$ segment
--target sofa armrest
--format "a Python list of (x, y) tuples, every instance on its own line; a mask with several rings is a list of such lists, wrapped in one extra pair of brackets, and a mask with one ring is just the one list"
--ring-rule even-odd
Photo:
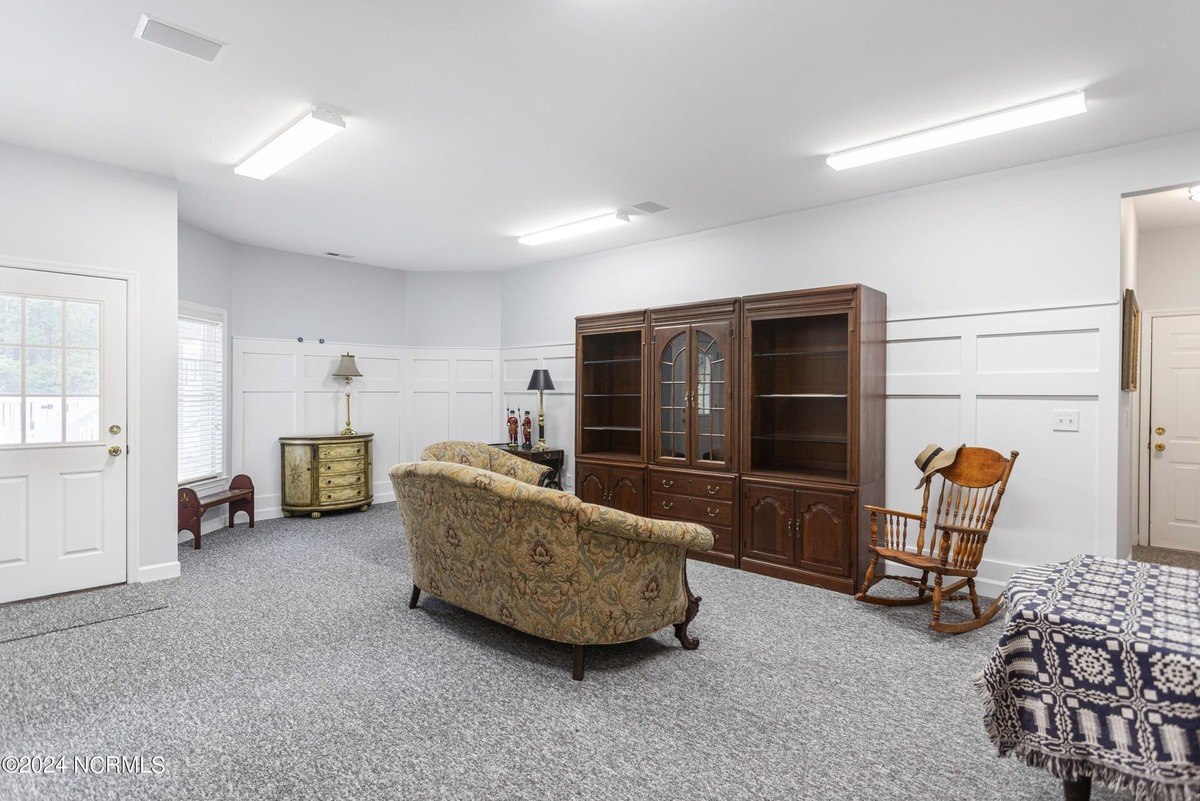
[(582, 503), (579, 512), (579, 524), (581, 528), (626, 539), (659, 543), (705, 551), (710, 549), (714, 542), (711, 530), (698, 524), (647, 518), (599, 505)]

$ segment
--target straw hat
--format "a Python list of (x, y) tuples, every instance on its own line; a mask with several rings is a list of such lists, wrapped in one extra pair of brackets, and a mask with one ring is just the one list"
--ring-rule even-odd
[(958, 452), (966, 443), (953, 449), (944, 449), (937, 445), (931, 443), (925, 447), (915, 460), (916, 467), (923, 473), (915, 488), (920, 489), (923, 483), (935, 472), (952, 464), (955, 460)]

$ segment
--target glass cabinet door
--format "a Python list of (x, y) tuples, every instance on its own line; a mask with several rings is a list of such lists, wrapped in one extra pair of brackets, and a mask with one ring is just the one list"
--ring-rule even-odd
[(695, 438), (694, 461), (725, 465), (728, 460), (727, 382), (728, 378), (726, 346), (707, 330), (698, 327), (695, 332)]
[(691, 393), (688, 373), (689, 331), (687, 327), (659, 329), (656, 339), (656, 396), (659, 430), (656, 455), (660, 461), (673, 462), (686, 462), (688, 458), (688, 410)]

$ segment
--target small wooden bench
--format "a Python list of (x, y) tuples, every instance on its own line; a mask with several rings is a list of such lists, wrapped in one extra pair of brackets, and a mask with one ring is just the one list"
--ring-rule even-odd
[(194, 549), (201, 549), (201, 519), (207, 510), (225, 504), (229, 505), (228, 526), (233, 527), (235, 515), (239, 512), (244, 512), (248, 515), (250, 528), (254, 528), (254, 489), (252, 481), (248, 475), (240, 474), (232, 478), (229, 489), (200, 497), (192, 488), (180, 487), (178, 501), (178, 530), (188, 530), (194, 535)]

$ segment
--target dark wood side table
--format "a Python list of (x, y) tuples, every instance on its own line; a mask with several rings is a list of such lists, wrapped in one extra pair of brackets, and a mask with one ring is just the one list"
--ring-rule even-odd
[(495, 447), (508, 453), (533, 462), (551, 467), (552, 471), (543, 481), (543, 486), (559, 490), (563, 489), (561, 482), (565, 461), (565, 451), (561, 449), (551, 449), (538, 451), (523, 447), (513, 448), (504, 443), (493, 443), (490, 447)]

